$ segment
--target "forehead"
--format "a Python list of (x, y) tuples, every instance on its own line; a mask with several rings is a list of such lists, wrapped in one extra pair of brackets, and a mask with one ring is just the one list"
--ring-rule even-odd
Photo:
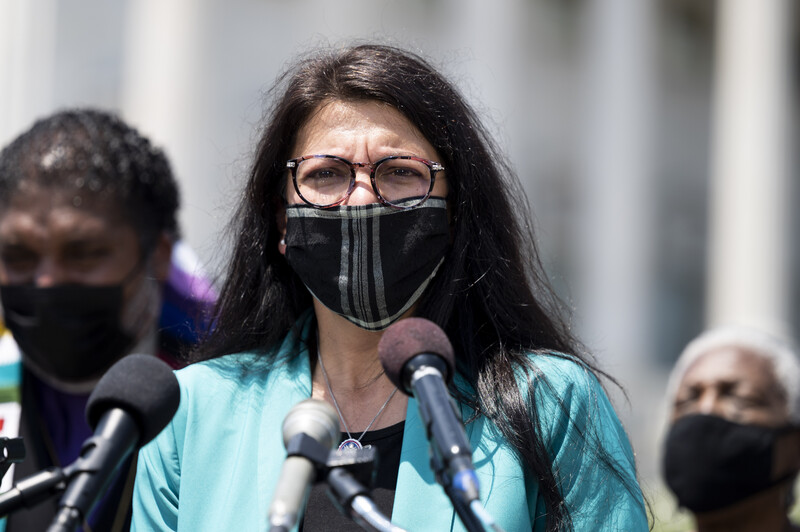
[(682, 386), (699, 383), (732, 382), (746, 383), (766, 392), (782, 391), (781, 383), (777, 380), (774, 365), (771, 360), (752, 351), (732, 346), (716, 348), (703, 355), (688, 368), (681, 383)]
[(49, 238), (58, 235), (75, 236), (90, 232), (99, 233), (132, 226), (125, 216), (118, 200), (112, 195), (103, 192), (97, 193), (78, 192), (68, 189), (35, 186), (17, 190), (0, 208), (0, 238), (4, 240), (22, 238), (26, 235), (30, 237)]
[(344, 155), (366, 142), (370, 151), (375, 151), (378, 157), (385, 155), (381, 150), (431, 157), (435, 156), (435, 149), (415, 126), (399, 111), (384, 103), (373, 101), (350, 102), (334, 101), (321, 105), (299, 129), (294, 150), (297, 156), (323, 152), (338, 155)]

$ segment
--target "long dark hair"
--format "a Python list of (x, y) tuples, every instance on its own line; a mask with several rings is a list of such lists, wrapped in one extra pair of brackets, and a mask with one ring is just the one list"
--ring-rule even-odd
[(457, 91), (423, 59), (405, 51), (382, 45), (362, 45), (334, 51), (326, 51), (305, 59), (281, 77), (274, 89), (278, 97), (261, 135), (250, 176), (232, 226), (236, 241), (218, 306), (216, 327), (196, 359), (207, 359), (233, 352), (252, 351), (267, 354), (291, 329), (299, 314), (311, 306), (311, 296), (278, 252), (279, 234), (275, 216), (286, 181), (286, 165), (298, 130), (321, 105), (333, 101), (375, 101), (385, 103), (405, 114), (437, 151), (448, 177), (453, 243), (444, 264), (421, 300), (416, 313), (441, 325), (451, 340), (458, 358), (458, 369), (472, 388), (457, 391), (459, 398), (477, 413), (491, 418), (517, 452), (524, 467), (534, 475), (546, 505), (548, 530), (570, 528), (570, 517), (540, 431), (535, 407), (531, 420), (532, 391), (521, 392), (515, 376), (518, 371), (535, 372), (529, 353), (544, 352), (571, 358), (593, 369), (594, 365), (569, 330), (558, 300), (545, 277), (532, 234), (528, 205), (520, 184), (471, 109)]

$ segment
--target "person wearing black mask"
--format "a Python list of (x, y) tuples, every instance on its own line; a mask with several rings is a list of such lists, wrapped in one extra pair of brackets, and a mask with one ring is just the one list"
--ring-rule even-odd
[[(640, 531), (648, 528), (643, 497), (636, 478), (634, 456), (625, 431), (599, 381), (602, 372), (574, 336), (541, 267), (530, 228), (529, 207), (518, 178), (455, 86), (418, 54), (377, 42), (312, 51), (290, 67), (268, 94), (274, 96), (231, 227), (231, 255), (211, 334), (193, 357), (196, 362), (176, 373), (182, 390), (181, 406), (166, 429), (140, 451), (134, 495), (132, 530), (264, 530), (285, 454), (281, 425), (292, 406), (310, 397), (328, 402), (338, 418), (337, 444), (343, 449), (373, 446), (378, 458), (372, 496), (380, 511), (398, 526), (411, 530), (460, 530), (453, 504), (435, 480), (424, 425), (415, 401), (399, 391), (382, 368), (378, 346), (389, 325), (411, 316), (434, 321), (451, 341), (457, 359), (451, 394), (464, 418), (485, 508), (504, 531)], [(304, 532), (354, 530), (358, 525), (337, 510), (320, 483), (312, 488), (299, 525)]]
[(694, 515), (698, 532), (793, 531), (800, 528), (789, 521), (788, 513), (794, 500), (793, 483), (800, 469), (800, 362), (791, 344), (759, 331), (738, 327), (722, 327), (707, 331), (688, 344), (673, 370), (668, 386), (671, 414), (663, 451), (663, 476), (680, 504)]
[[(176, 348), (191, 341), (199, 326), (200, 310), (212, 302), (213, 294), (187, 263), (185, 246), (178, 243), (178, 188), (165, 155), (134, 129), (112, 114), (90, 109), (61, 111), (35, 123), (0, 152), (0, 295), (4, 325), (10, 330), (21, 355), (16, 363), (4, 355), (4, 375), (15, 375), (4, 391), (2, 436), (23, 435), (28, 458), (13, 471), (17, 480), (49, 466), (64, 466), (76, 460), (82, 443), (92, 434), (83, 414), (88, 396), (104, 372), (119, 359), (132, 352), (157, 355), (179, 367)], [(122, 530), (129, 512), (134, 465), (127, 464), (88, 520), (91, 530)], [(6, 531), (44, 530), (55, 512), (56, 498), (29, 511), (20, 511), (9, 516)]]

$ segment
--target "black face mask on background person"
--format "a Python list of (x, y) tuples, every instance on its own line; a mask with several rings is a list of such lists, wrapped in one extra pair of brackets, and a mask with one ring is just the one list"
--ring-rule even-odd
[(67, 284), (48, 287), (40, 287), (30, 284), (0, 286), (0, 294), (6, 325), (12, 333), (24, 357), (38, 370), (58, 381), (68, 383), (78, 383), (98, 378), (133, 345), (134, 337), (123, 329), (121, 318), (123, 303), (123, 285), (96, 286), (79, 284)]
[(38, 377), (57, 389), (71, 393), (88, 393), (107, 369), (123, 356), (129, 353), (146, 326), (150, 326), (157, 318), (160, 305), (160, 289), (156, 280), (145, 277), (138, 285), (129, 301), (124, 301), (124, 290), (143, 270), (148, 271), (149, 254), (144, 254), (119, 283), (104, 285), (90, 285), (79, 283), (68, 283), (45, 287), (38, 287), (32, 283), (0, 285), (0, 298), (6, 323), (21, 351), (23, 363)]
[(739, 424), (717, 416), (694, 414), (680, 418), (673, 423), (665, 441), (663, 460), (663, 472), (666, 483), (674, 493), (680, 505), (697, 514), (724, 508), (776, 485), (794, 476), (798, 471), (792, 471), (772, 479), (773, 459), (776, 441), (782, 435), (797, 428), (789, 426), (776, 428)]
[(363, 329), (381, 331), (400, 318), (421, 296), (441, 265), (450, 242), (450, 234), (446, 199), (432, 197), (417, 208), (402, 210), (379, 204), (334, 207), (330, 209), (318, 209), (303, 204), (286, 207), (287, 221), (285, 239), (287, 261), (314, 297), (327, 307)]

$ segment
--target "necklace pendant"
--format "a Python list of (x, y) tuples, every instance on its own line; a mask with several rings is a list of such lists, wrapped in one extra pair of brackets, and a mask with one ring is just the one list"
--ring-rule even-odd
[(348, 438), (341, 443), (338, 448), (340, 451), (345, 450), (361, 450), (363, 447), (361, 443), (357, 440), (353, 438)]

